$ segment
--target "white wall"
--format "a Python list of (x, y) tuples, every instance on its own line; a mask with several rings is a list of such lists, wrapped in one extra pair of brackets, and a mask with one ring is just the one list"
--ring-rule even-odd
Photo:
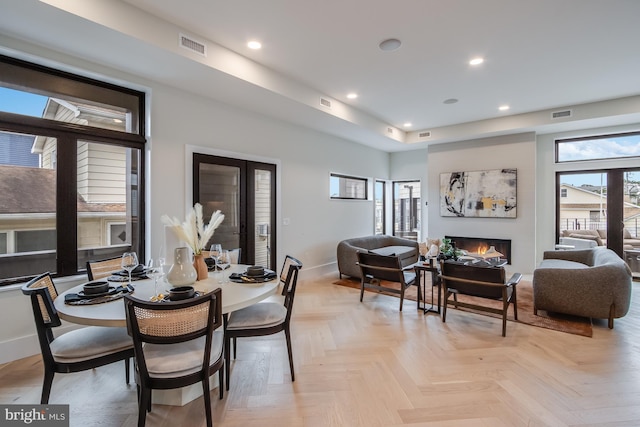
[[(512, 264), (506, 268), (509, 272), (532, 273), (535, 266), (535, 231), (536, 225), (535, 210), (536, 142), (534, 133), (520, 134), (430, 146), (428, 152), (428, 186), (423, 186), (428, 188), (428, 228), (429, 238), (442, 237), (446, 235), (507, 239), (512, 240)], [(517, 215), (516, 219), (453, 217), (441, 217), (439, 207), (439, 177), (441, 173), (457, 171), (471, 171), (497, 169), (512, 168), (517, 169)]]

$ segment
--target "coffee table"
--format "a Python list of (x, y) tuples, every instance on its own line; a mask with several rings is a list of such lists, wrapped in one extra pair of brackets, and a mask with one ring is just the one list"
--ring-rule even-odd
[(624, 250), (624, 258), (631, 270), (633, 275), (634, 279), (640, 279), (640, 249), (635, 249), (631, 250)]

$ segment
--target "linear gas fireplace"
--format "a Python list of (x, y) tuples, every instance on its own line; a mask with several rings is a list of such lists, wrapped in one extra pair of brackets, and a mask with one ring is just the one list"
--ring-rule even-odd
[(502, 258), (507, 260), (507, 264), (511, 264), (511, 240), (491, 238), (461, 237), (459, 236), (444, 236), (447, 238), (451, 239), (457, 249), (465, 250), (471, 254), (483, 254), (492, 246), (500, 253), (505, 254)]

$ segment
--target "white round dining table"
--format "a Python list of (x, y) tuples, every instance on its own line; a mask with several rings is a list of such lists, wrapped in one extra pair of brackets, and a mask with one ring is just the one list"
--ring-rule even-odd
[[(244, 273), (248, 265), (236, 264), (221, 272), (209, 272), (209, 278), (194, 283), (195, 290), (201, 293), (208, 293), (219, 287), (222, 289), (222, 311), (224, 315), (259, 302), (274, 294), (278, 288), (279, 282), (279, 277), (264, 283), (239, 283), (228, 281), (224, 283), (218, 283), (233, 273)], [(84, 283), (61, 293), (54, 301), (54, 305), (60, 317), (66, 321), (82, 325), (120, 327), (126, 326), (126, 319), (124, 303), (121, 299), (103, 303), (86, 305), (73, 305), (65, 303), (65, 294), (82, 292)], [(148, 302), (154, 294), (154, 283), (152, 279), (132, 281), (134, 292), (130, 295)], [(171, 285), (163, 280), (158, 280), (158, 292), (166, 294)], [(125, 284), (127, 282), (113, 282), (113, 287)]]

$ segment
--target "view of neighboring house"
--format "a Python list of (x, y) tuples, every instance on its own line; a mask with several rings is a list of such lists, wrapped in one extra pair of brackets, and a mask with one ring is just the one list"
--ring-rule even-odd
[[(50, 137), (0, 133), (0, 254), (49, 252), (55, 254), (56, 244), (56, 220), (55, 216), (56, 196), (57, 139)], [(127, 234), (127, 178), (128, 149), (87, 141), (82, 141), (77, 148), (77, 179), (78, 247), (84, 249), (126, 244), (129, 240)], [(123, 128), (125, 124), (124, 115), (107, 109), (49, 98), (42, 117), (71, 123), (88, 124), (104, 128)], [(23, 193), (19, 198), (14, 197), (16, 188), (22, 189)], [(28, 197), (24, 197), (24, 192), (28, 193)]]
[[(579, 187), (567, 184), (562, 184), (560, 190), (560, 215), (559, 222), (561, 230), (594, 229), (606, 229), (607, 196), (604, 187), (583, 186)], [(625, 227), (635, 237), (639, 235), (640, 225), (640, 208), (638, 204), (638, 197), (637, 184), (630, 184), (628, 189), (625, 193), (624, 211), (624, 221)]]

